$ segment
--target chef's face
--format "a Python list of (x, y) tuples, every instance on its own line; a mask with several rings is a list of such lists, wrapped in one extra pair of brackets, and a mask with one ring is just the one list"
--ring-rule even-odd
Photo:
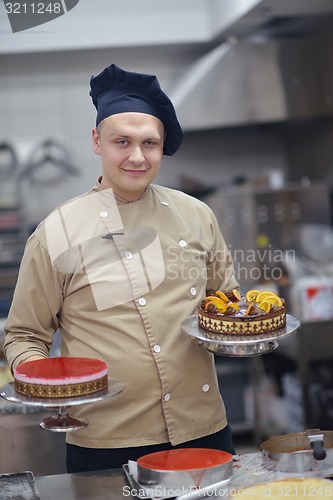
[(103, 120), (92, 132), (94, 152), (101, 156), (103, 178), (102, 183), (105, 188), (112, 188), (115, 193), (128, 201), (138, 200), (158, 173), (163, 153), (164, 131), (163, 123), (156, 117), (142, 113), (130, 112), (113, 115)]

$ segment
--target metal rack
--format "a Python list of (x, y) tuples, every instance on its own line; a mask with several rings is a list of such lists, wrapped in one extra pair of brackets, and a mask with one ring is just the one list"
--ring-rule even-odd
[(13, 293), (17, 278), (19, 267), (23, 252), (25, 239), (21, 213), (21, 209), (18, 205), (12, 204), (4, 205), (0, 204), (0, 317), (6, 317), (11, 303)]

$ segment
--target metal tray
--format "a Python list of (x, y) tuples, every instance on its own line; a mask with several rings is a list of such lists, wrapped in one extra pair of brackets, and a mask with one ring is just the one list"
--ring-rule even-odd
[(15, 500), (21, 499), (28, 500), (41, 500), (41, 498), (37, 488), (33, 474), (29, 470), (24, 472), (4, 474), (0, 474), (0, 498), (8, 500), (12, 499)]
[(197, 315), (193, 315), (185, 319), (181, 324), (181, 329), (184, 333), (193, 338), (203, 345), (208, 351), (218, 355), (230, 357), (250, 357), (264, 354), (274, 351), (278, 346), (278, 340), (283, 338), (297, 331), (300, 326), (300, 321), (287, 313), (286, 318), (286, 326), (280, 329), (266, 334), (252, 335), (215, 334), (198, 327), (198, 319)]

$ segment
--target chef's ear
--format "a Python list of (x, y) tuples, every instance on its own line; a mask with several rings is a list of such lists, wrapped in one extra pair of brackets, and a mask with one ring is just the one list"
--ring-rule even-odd
[(100, 138), (99, 133), (97, 128), (93, 128), (92, 131), (93, 149), (96, 154), (100, 155)]

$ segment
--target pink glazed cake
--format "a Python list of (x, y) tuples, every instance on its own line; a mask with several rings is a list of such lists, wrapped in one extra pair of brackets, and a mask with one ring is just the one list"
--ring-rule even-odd
[(15, 390), (22, 395), (30, 397), (49, 398), (61, 398), (85, 396), (108, 388), (108, 369), (105, 362), (93, 358), (73, 357), (55, 357), (26, 362), (17, 366), (14, 370), (14, 382)]

